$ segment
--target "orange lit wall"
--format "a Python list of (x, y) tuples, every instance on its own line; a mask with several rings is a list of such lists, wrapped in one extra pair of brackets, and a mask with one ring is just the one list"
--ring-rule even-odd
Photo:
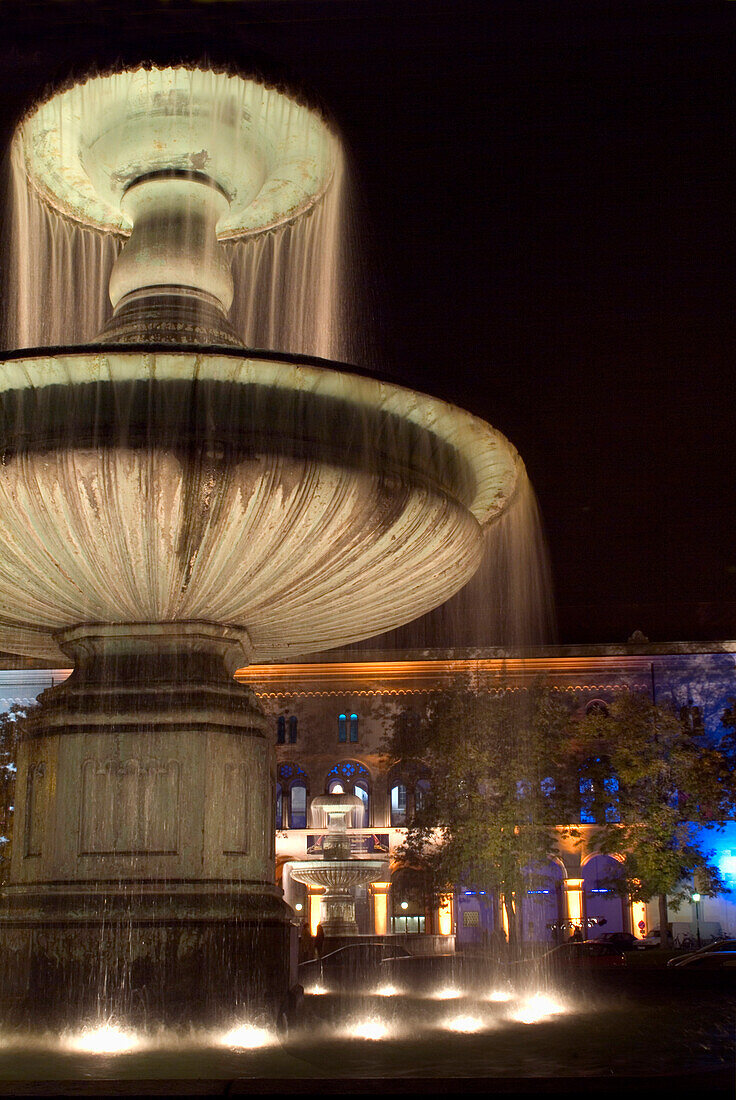
[(317, 928), (321, 921), (322, 911), (321, 893), (312, 892), (313, 888), (308, 887), (309, 922), (310, 928), (310, 932), (314, 937), (317, 932)]
[(452, 894), (442, 894), (439, 899), (440, 903), (438, 909), (438, 930), (440, 935), (447, 936), (451, 935), (453, 930), (453, 921)]
[[(646, 921), (646, 905), (642, 902), (632, 902), (632, 931), (635, 936), (641, 937), (648, 931)], [(644, 921), (644, 929), (639, 928), (639, 921)]]
[(371, 891), (373, 896), (374, 910), (374, 933), (377, 935), (386, 935), (388, 931), (388, 898), (391, 882), (374, 882), (371, 887)]
[(564, 881), (564, 886), (566, 901), (567, 915), (570, 920), (580, 924), (583, 914), (583, 879), (575, 879), (569, 878)]

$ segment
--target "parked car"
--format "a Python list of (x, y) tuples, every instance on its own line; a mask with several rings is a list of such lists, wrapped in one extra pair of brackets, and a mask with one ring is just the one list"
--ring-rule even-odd
[(667, 967), (678, 967), (688, 964), (693, 960), (705, 955), (733, 952), (736, 951), (736, 939), (722, 939), (710, 943), (694, 951), (689, 952), (683, 955), (676, 956), (668, 960)]
[[(647, 949), (656, 948), (661, 946), (661, 935), (659, 929), (655, 929), (637, 941), (636, 945), (638, 949)], [(674, 941), (671, 933), (668, 933), (667, 938), (668, 946), (672, 946)]]
[(604, 933), (597, 937), (595, 942), (612, 944), (620, 950), (625, 951), (636, 949), (640, 942), (638, 938), (631, 933), (619, 931), (621, 932), (610, 932)]
[(407, 991), (434, 989), (439, 993), (443, 990), (449, 990), (454, 987), (463, 988), (483, 980), (490, 981), (491, 974), (495, 972), (493, 966), (482, 959), (447, 953), (435, 955), (419, 955), (386, 959), (379, 966), (380, 984), (394, 985)]
[(680, 968), (685, 968), (689, 970), (706, 971), (725, 971), (732, 970), (736, 973), (736, 949), (708, 952), (704, 951), (692, 953), (677, 960)]
[(559, 979), (580, 979), (591, 977), (604, 970), (616, 969), (626, 967), (626, 955), (622, 949), (613, 944), (603, 943), (596, 940), (567, 942), (538, 956), (511, 962), (506, 967), (506, 976), (515, 984), (519, 982), (529, 982), (538, 983), (548, 978)]
[(620, 967), (626, 965), (626, 959), (623, 950), (617, 945), (596, 940), (588, 940), (580, 942), (571, 942), (563, 944), (549, 951), (538, 960), (542, 965), (554, 969), (612, 967)]
[(403, 948), (392, 944), (368, 943), (357, 943), (344, 946), (326, 954), (320, 959), (311, 960), (301, 963), (298, 968), (298, 981), (306, 989), (317, 984), (329, 987), (341, 985), (346, 981), (362, 983), (376, 976), (379, 966), (384, 960), (410, 958), (410, 953)]

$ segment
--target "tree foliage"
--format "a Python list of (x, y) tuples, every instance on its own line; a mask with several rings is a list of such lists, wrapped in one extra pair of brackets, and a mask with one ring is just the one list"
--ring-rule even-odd
[(642, 693), (623, 694), (606, 712), (593, 712), (581, 720), (575, 728), (575, 746), (580, 774), (590, 776), (592, 805), (599, 827), (593, 841), (601, 851), (625, 857), (616, 886), (640, 902), (669, 895), (674, 908), (690, 897), (693, 880), (701, 894), (715, 896), (726, 888), (712, 859), (712, 854), (703, 844), (701, 828), (721, 829), (736, 814), (735, 745), (733, 738), (709, 739), (702, 729), (667, 707), (656, 705)]
[(541, 880), (542, 870), (557, 847), (553, 825), (573, 820), (570, 796), (573, 784), (559, 781), (569, 756), (570, 712), (560, 697), (537, 686), (529, 691), (481, 691), (465, 683), (430, 697), (421, 713), (399, 715), (392, 724), (386, 750), (390, 760), (405, 776), (422, 765), (432, 776), (429, 793), (409, 824), (400, 856), (406, 865), (426, 868), (437, 891), (459, 882), (503, 895), (513, 939), (515, 919), (514, 897)]

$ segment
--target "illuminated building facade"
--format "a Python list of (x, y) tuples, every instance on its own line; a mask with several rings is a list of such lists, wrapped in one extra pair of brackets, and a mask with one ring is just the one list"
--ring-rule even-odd
[[(407, 819), (428, 791), (431, 775), (388, 768), (381, 751), (390, 717), (462, 678), (490, 690), (506, 683), (522, 689), (541, 678), (551, 690), (566, 693), (581, 716), (591, 707), (605, 706), (621, 692), (644, 691), (658, 703), (669, 703), (707, 732), (716, 733), (729, 697), (736, 695), (736, 641), (716, 644), (641, 645), (546, 649), (515, 658), (490, 651), (337, 652), (296, 663), (253, 666), (238, 671), (237, 678), (253, 688), (270, 719), (277, 750), (275, 809), (277, 875), (287, 901), (314, 930), (320, 918), (319, 894), (290, 877), (293, 862), (319, 854), (321, 835), (308, 821), (308, 802), (314, 795), (342, 790), (362, 799), (362, 819), (350, 830), (353, 855), (385, 856), (391, 868), (390, 880), (357, 889), (356, 916), (360, 930), (365, 934), (408, 933), (457, 937), (458, 943), (483, 943), (502, 922), (497, 899), (477, 890), (458, 889), (452, 896), (428, 897), (416, 873), (399, 867), (395, 859)], [(612, 869), (612, 858), (596, 852), (591, 842), (595, 827), (586, 813), (583, 791), (578, 826), (584, 840), (577, 846), (559, 836), (559, 856), (547, 867), (547, 883), (524, 898), (520, 909), (523, 938), (546, 941), (578, 924), (603, 920), (607, 931), (642, 931), (658, 927), (656, 902), (647, 907), (623, 901), (604, 884)], [(697, 917), (704, 934), (717, 927), (736, 934), (736, 904), (726, 895), (669, 913), (674, 927), (690, 928)], [(30, 702), (46, 687), (68, 675), (68, 671), (0, 671), (0, 707)], [(708, 839), (724, 879), (736, 889), (736, 824)]]

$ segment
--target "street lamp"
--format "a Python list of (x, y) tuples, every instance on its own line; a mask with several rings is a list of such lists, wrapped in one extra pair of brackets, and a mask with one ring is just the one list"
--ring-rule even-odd
[(696, 931), (696, 938), (698, 949), (701, 945), (699, 921), (699, 905), (701, 898), (700, 893), (695, 892), (690, 896), (695, 907)]

